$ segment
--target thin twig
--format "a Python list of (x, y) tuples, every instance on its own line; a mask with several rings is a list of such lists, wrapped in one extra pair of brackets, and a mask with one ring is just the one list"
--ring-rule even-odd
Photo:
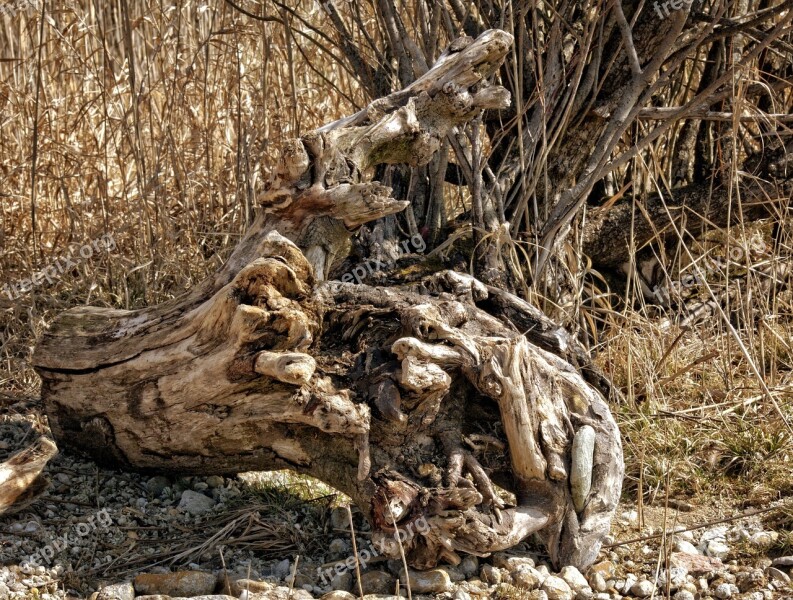
[(637, 52), (633, 40), (632, 32), (623, 10), (621, 0), (614, 0), (612, 4), (614, 8), (617, 21), (626, 49), (631, 67), (632, 73), (636, 76), (641, 75), (642, 71)]
[(297, 569), (300, 559), (300, 555), (296, 555), (295, 561), (291, 576), (289, 583), (289, 590), (287, 600), (291, 600), (293, 595), (295, 580), (296, 582)]
[(31, 226), (33, 249), (33, 257), (35, 261), (38, 251), (36, 212), (36, 172), (38, 156), (39, 120), (39, 111), (41, 87), (42, 53), (43, 49), (44, 27), (47, 1), (43, 0), (40, 18), (37, 57), (37, 71), (36, 82), (34, 119), (32, 137), (33, 135), (31, 165)]
[(348, 515), (353, 551), (355, 557), (356, 573), (360, 598), (363, 600), (364, 596), (362, 585), (360, 567), (359, 555), (357, 550), (357, 546), (352, 512), (349, 503), (346, 507)]
[(408, 600), (412, 600), (409, 571), (403, 546), (399, 535), (399, 531), (394, 514), (389, 503), (386, 500), (385, 505), (388, 509), (390, 514), (395, 532), (395, 537), (397, 541), (399, 548), (405, 574), (405, 583), (408, 594)]
[(675, 531), (666, 531), (656, 534), (634, 538), (627, 540), (606, 545), (602, 548), (612, 548), (651, 540), (661, 538), (666, 535), (673, 535), (696, 530), (719, 524), (735, 521), (778, 510), (783, 510), (783, 506), (771, 507), (760, 509), (751, 512), (697, 524), (687, 528)]

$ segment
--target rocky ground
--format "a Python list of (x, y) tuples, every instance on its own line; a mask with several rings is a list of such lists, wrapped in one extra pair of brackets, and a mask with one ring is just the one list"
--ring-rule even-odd
[[(284, 474), (169, 478), (101, 469), (91, 462), (66, 452), (51, 460), (46, 472), (52, 483), (45, 495), (19, 512), (0, 519), (0, 598), (34, 598), (45, 600), (94, 596), (98, 600), (142, 598), (195, 597), (301, 600), (350, 600), (360, 595), (347, 510), (338, 506), (342, 498), (323, 486)], [(584, 575), (571, 566), (554, 574), (537, 547), (530, 544), (486, 558), (466, 557), (459, 566), (405, 574), (402, 562), (377, 556), (363, 519), (353, 515), (363, 594), (370, 600), (408, 591), (404, 583), (409, 578), (412, 597), (431, 596), (446, 600), (474, 600), (484, 598), (571, 600), (575, 599), (666, 598), (689, 600), (700, 598), (741, 599), (793, 598), (789, 573), (793, 556), (768, 556), (772, 546), (778, 555), (777, 533), (765, 529), (759, 515), (717, 523), (717, 511), (682, 512), (652, 508), (643, 511), (644, 528), (638, 527), (638, 513), (627, 505), (621, 509), (608, 547), (603, 549), (598, 561)], [(4, 407), (0, 416), (0, 461), (46, 431), (35, 401)]]

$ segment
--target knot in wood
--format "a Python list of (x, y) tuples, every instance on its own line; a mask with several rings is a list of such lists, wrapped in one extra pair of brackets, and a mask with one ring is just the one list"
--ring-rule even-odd
[(489, 375), (484, 378), (483, 382), (483, 386), (487, 394), (493, 397), (499, 397), (502, 395), (503, 389), (501, 384), (494, 375)]

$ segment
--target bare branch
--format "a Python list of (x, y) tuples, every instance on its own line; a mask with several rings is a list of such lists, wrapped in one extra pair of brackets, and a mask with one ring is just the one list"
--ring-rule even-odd
[(633, 74), (638, 77), (642, 72), (641, 66), (639, 60), (634, 43), (631, 28), (625, 16), (621, 2), (621, 0), (613, 0), (612, 4), (622, 36)]

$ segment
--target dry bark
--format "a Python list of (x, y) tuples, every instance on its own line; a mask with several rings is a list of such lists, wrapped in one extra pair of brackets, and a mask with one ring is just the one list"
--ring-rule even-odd
[[(568, 360), (585, 361), (585, 355), (565, 334), (516, 297), (449, 270), (410, 285), (385, 289), (326, 280), (328, 272), (346, 255), (352, 230), (363, 223), (402, 210), (407, 204), (393, 199), (388, 188), (366, 178), (371, 167), (383, 163), (425, 164), (452, 128), (476, 116), (483, 108), (504, 107), (509, 97), (501, 87), (484, 85), (510, 48), (511, 36), (493, 29), (445, 54), (429, 72), (403, 91), (376, 102), (357, 115), (308, 134), (287, 146), (257, 219), (224, 268), (200, 285), (174, 301), (134, 312), (80, 306), (61, 315), (39, 341), (34, 358), (52, 431), (59, 443), (87, 451), (98, 460), (133, 469), (205, 474), (288, 468), (315, 476), (351, 496), (373, 525), (388, 554), (399, 555), (393, 533), (424, 517), (430, 526), (404, 542), (408, 560), (416, 567), (459, 561), (461, 551), (479, 555), (510, 547), (535, 531), (543, 539), (553, 562), (584, 567), (593, 561), (607, 531), (622, 488), (623, 463), (619, 433), (603, 397)], [(539, 331), (524, 336), (526, 322), (540, 324)], [(511, 505), (495, 485), (515, 494)]]

